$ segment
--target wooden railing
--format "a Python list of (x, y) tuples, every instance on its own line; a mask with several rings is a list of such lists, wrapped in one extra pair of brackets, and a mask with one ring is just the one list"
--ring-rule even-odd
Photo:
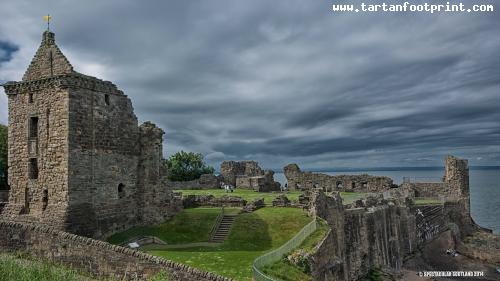
[(214, 225), (213, 225), (209, 235), (209, 241), (211, 241), (217, 230), (221, 222), (223, 217), (224, 217), (224, 206), (223, 208), (222, 206), (221, 211), (217, 217), (215, 222)]

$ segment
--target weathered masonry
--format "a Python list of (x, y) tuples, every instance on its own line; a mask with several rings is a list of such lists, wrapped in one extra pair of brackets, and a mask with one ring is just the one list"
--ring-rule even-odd
[(295, 189), (299, 190), (306, 189), (321, 188), (327, 191), (345, 191), (368, 192), (378, 192), (390, 189), (390, 188), (395, 187), (391, 178), (383, 176), (357, 175), (342, 175), (334, 176), (320, 173), (304, 172), (301, 170), (297, 164), (290, 164), (284, 167), (284, 173), (287, 179), (289, 189)]
[(405, 178), (404, 182), (402, 185), (403, 188), (409, 188), (414, 191), (416, 197), (434, 197), (445, 196), (448, 198), (452, 198), (468, 196), (469, 192), (469, 175), (468, 160), (459, 158), (452, 156), (448, 156), (445, 160), (445, 173), (443, 177), (437, 181), (431, 182), (425, 180), (427, 179), (411, 178)]
[(39, 223), (77, 234), (93, 237), (102, 237), (134, 225), (157, 223), (173, 215), (180, 206), (180, 201), (174, 198), (173, 193), (163, 188), (161, 182), (162, 139), (164, 132), (149, 121), (139, 126), (130, 99), (112, 83), (77, 73), (55, 43), (54, 33), (47, 31), (43, 35), (43, 40), (21, 82), (9, 82), (4, 85), (9, 104), (9, 148), (8, 152), (10, 193), (9, 200), (2, 213), (2, 217), (10, 220)]
[(250, 189), (261, 192), (278, 191), (280, 190), (280, 183), (274, 181), (274, 172), (270, 170), (264, 170), (254, 161), (224, 161), (221, 165), (220, 169), (224, 182), (239, 188)]

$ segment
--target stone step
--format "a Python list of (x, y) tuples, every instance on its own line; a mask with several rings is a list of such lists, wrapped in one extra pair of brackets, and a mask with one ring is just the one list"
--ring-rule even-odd
[(231, 227), (234, 222), (236, 215), (224, 215), (219, 224), (215, 232), (209, 241), (214, 242), (221, 243), (225, 241), (225, 240), (229, 234)]

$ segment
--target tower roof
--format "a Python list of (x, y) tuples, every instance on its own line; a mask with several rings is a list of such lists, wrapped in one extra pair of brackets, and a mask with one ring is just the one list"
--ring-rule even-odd
[(73, 67), (55, 43), (55, 34), (47, 30), (43, 34), (42, 42), (24, 75), (22, 81), (29, 81), (41, 79), (59, 75), (74, 73)]

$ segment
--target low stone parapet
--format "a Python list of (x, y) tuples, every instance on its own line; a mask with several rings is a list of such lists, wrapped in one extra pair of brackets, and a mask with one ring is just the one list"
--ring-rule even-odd
[(183, 204), (184, 208), (191, 208), (204, 206), (211, 207), (242, 207), (246, 205), (247, 201), (240, 197), (234, 196), (228, 196), (216, 197), (212, 195), (189, 195), (184, 197), (183, 198)]
[(200, 270), (141, 252), (101, 241), (51, 229), (43, 226), (18, 223), (14, 222), (0, 221), (0, 251), (9, 252), (26, 252), (33, 256), (80, 269), (87, 272), (96, 277), (109, 277), (121, 280), (145, 280), (164, 270), (169, 276), (170, 280), (189, 281), (229, 281), (233, 279), (223, 277), (216, 274)]

